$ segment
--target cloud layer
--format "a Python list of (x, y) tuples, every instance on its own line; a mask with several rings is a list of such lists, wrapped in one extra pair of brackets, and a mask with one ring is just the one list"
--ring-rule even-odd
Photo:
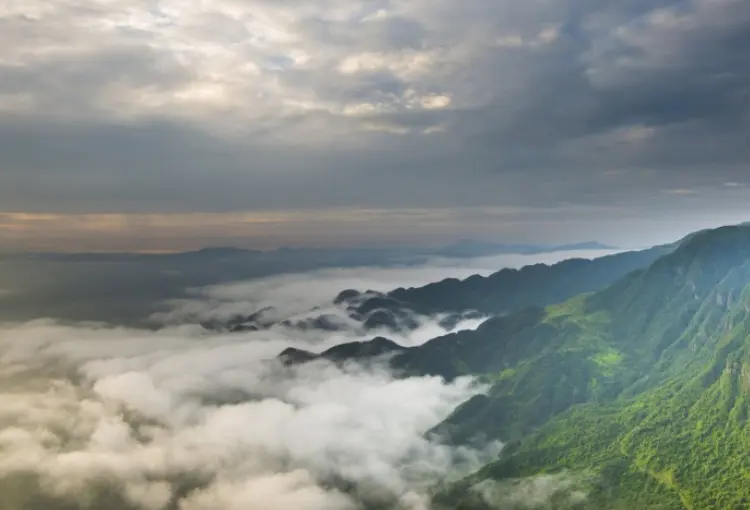
[(750, 11), (745, 0), (629, 0), (615, 4), (578, 0), (527, 2), (472, 0), (467, 2), (382, 0), (351, 2), (327, 0), (312, 7), (298, 1), (220, 0), (209, 4), (171, 0), (154, 3), (139, 0), (64, 2), (12, 2), (0, 8), (0, 155), (0, 203), (5, 211), (48, 213), (209, 213), (308, 208), (450, 208), (451, 213), (497, 205), (532, 208), (502, 221), (514, 227), (534, 219), (536, 207), (560, 208), (545, 220), (532, 222), (540, 229), (555, 218), (577, 219), (565, 204), (586, 204), (614, 219), (623, 215), (604, 206), (626, 205), (633, 222), (642, 221), (641, 207), (666, 207), (678, 213), (722, 203), (730, 212), (745, 200), (747, 143)]
[[(11, 510), (220, 510), (359, 510), (370, 508), (429, 510), (435, 484), (466, 475), (500, 454), (502, 443), (489, 443), (476, 448), (441, 443), (425, 434), (463, 402), (488, 388), (465, 376), (449, 383), (438, 377), (396, 377), (380, 359), (336, 364), (321, 360), (287, 367), (276, 356), (289, 347), (319, 352), (342, 343), (372, 339), (379, 331), (366, 332), (331, 301), (344, 288), (387, 290), (397, 286), (416, 286), (447, 277), (464, 277), (473, 273), (488, 274), (501, 266), (514, 267), (541, 262), (552, 263), (572, 256), (602, 256), (602, 251), (510, 255), (473, 259), (433, 259), (429, 265), (412, 267), (328, 269), (195, 289), (192, 300), (169, 302), (169, 312), (156, 317), (158, 328), (146, 330), (95, 323), (66, 323), (45, 319), (19, 324), (0, 324), (0, 508)], [(584, 498), (585, 480), (573, 473), (476, 486), (475, 496), (498, 508), (539, 508), (563, 496), (573, 502)], [(263, 330), (226, 334), (206, 330), (196, 322), (250, 313), (272, 305), (279, 319), (292, 319)], [(386, 334), (403, 346), (419, 345), (446, 332), (438, 317), (416, 316), (419, 328)], [(294, 327), (294, 320), (326, 313), (339, 315), (347, 326), (335, 332)], [(461, 321), (455, 329), (476, 328), (482, 320)]]
[[(477, 466), (476, 452), (459, 451), (427, 441), (422, 435), (470, 395), (481, 390), (467, 378), (448, 384), (437, 378), (396, 379), (377, 365), (368, 368), (317, 363), (287, 369), (271, 359), (288, 344), (283, 338), (261, 339), (251, 335), (213, 336), (198, 333), (193, 327), (165, 330), (157, 333), (89, 326), (67, 327), (45, 321), (2, 330), (0, 336), (2, 389), (0, 419), (0, 479), (3, 507), (15, 510), (32, 508), (36, 501), (46, 501), (46, 508), (102, 509), (108, 504), (141, 510), (178, 508), (182, 510), (269, 508), (308, 509), (355, 508), (355, 501), (390, 501), (402, 508), (425, 508), (428, 485), (464, 464)], [(300, 339), (291, 345), (309, 346)]]
[[(415, 510), (429, 509), (429, 490), (436, 481), (468, 472), (498, 453), (500, 445), (489, 445), (482, 452), (429, 441), (424, 434), (466, 399), (484, 389), (468, 377), (449, 383), (434, 377), (395, 378), (382, 363), (336, 365), (320, 361), (295, 367), (284, 366), (274, 358), (288, 346), (319, 351), (343, 342), (370, 339), (354, 327), (333, 333), (309, 331), (279, 325), (265, 331), (224, 334), (211, 333), (183, 319), (179, 312), (170, 316), (177, 324), (157, 330), (117, 328), (101, 324), (64, 324), (47, 320), (0, 327), (0, 506), (9, 510), (29, 510), (41, 506), (54, 510), (101, 510), (114, 507), (130, 510), (206, 510), (225, 509), (354, 510), (364, 504)], [(213, 287), (198, 293), (200, 308), (207, 316), (221, 316), (230, 302), (250, 313), (255, 302), (278, 306), (288, 317), (303, 316), (311, 306), (327, 304), (341, 283), (390, 286), (387, 270), (381, 274), (340, 270), (272, 278), (257, 282)], [(393, 336), (399, 343), (415, 346), (442, 332), (434, 318), (422, 317), (420, 329)], [(474, 327), (479, 321), (469, 321), (459, 327)], [(405, 274), (394, 269), (389, 278)]]

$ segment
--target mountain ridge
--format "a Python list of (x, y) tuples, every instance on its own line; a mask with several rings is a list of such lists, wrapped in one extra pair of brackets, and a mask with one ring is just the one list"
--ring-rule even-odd
[[(554, 303), (521, 307), (489, 318), (475, 329), (447, 333), (416, 347), (387, 349), (390, 366), (401, 376), (437, 375), (449, 380), (468, 374), (487, 384), (490, 390), (463, 403), (445, 420), (430, 431), (431, 436), (456, 446), (498, 439), (508, 444), (498, 458), (472, 475), (438, 489), (432, 502), (437, 510), (474, 510), (535, 508), (681, 510), (750, 508), (750, 315), (750, 226), (738, 225), (698, 232), (649, 254), (653, 259), (596, 290), (577, 294)], [(568, 480), (555, 490), (553, 498), (535, 505), (502, 500), (503, 487), (552, 479)], [(322, 354), (310, 356), (341, 362), (367, 359), (362, 344), (348, 344), (337, 359)], [(576, 271), (581, 261), (556, 266)]]
[[(502, 338), (504, 344), (526, 343), (520, 335), (545, 322), (555, 328), (554, 340), (539, 353), (527, 353), (497, 375), (488, 396), (476, 398), (456, 411), (439, 429), (460, 442), (478, 431), (502, 434), (512, 442), (500, 458), (473, 475), (441, 503), (464, 509), (492, 507), (468, 489), (483, 482), (509, 480), (552, 472), (595, 472), (599, 481), (589, 485), (590, 499), (575, 508), (631, 508), (738, 509), (750, 506), (750, 463), (747, 456), (750, 440), (750, 227), (724, 227), (698, 234), (644, 270), (626, 277), (598, 293), (581, 296), (545, 309), (544, 318)], [(470, 372), (481, 374), (487, 371), (474, 366)], [(545, 380), (544, 373), (556, 375)]]
[(474, 275), (462, 280), (450, 278), (421, 287), (409, 288), (397, 288), (387, 294), (391, 297), (404, 302), (417, 310), (448, 311), (471, 309), (486, 313), (497, 314), (519, 309), (525, 306), (544, 306), (558, 302), (575, 295), (600, 289), (630, 272), (646, 267), (662, 255), (669, 253), (678, 246), (679, 242), (637, 251), (629, 251), (592, 259), (572, 258), (550, 265), (538, 263), (516, 269), (506, 268), (486, 276)]
[(330, 253), (339, 252), (343, 253), (378, 252), (411, 255), (427, 255), (460, 258), (466, 258), (502, 254), (538, 254), (558, 251), (615, 250), (619, 248), (596, 241), (586, 241), (559, 245), (504, 243), (498, 243), (468, 239), (463, 239), (449, 245), (437, 247), (401, 246), (373, 247), (327, 247), (305, 246), (282, 246), (271, 249), (257, 249), (226, 245), (209, 246), (182, 251), (148, 252), (95, 252), (83, 251), (79, 252), (33, 251), (7, 252), (0, 253), (3, 258), (22, 257), (56, 260), (79, 260), (83, 259), (102, 260), (113, 260), (122, 259), (131, 260), (141, 258), (203, 257), (218, 256), (222, 257), (282, 255), (309, 252)]

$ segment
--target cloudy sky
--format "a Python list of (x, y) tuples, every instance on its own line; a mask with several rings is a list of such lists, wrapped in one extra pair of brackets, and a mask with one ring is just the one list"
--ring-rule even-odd
[(551, 242), (593, 239), (630, 246), (668, 240), (695, 228), (743, 220), (750, 193), (750, 7), (748, 0), (534, 0), (320, 0), (313, 2), (290, 0), (5, 0), (0, 7), (0, 248), (169, 250), (224, 243), (261, 247), (291, 244), (347, 245), (414, 242), (443, 243), (460, 237)]

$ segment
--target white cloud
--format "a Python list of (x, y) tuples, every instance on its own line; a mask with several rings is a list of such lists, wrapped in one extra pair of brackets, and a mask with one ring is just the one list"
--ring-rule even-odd
[(562, 508), (574, 507), (584, 502), (587, 497), (585, 488), (592, 478), (581, 473), (562, 472), (553, 474), (545, 474), (524, 478), (499, 481), (486, 480), (475, 485), (471, 488), (492, 508), (510, 508), (535, 509), (546, 508), (553, 504)]
[[(225, 334), (211, 333), (188, 323), (151, 330), (116, 328), (101, 324), (64, 325), (46, 319), (28, 323), (3, 326), (0, 335), (0, 484), (22, 475), (32, 477), (8, 510), (28, 510), (24, 498), (48, 498), (52, 505), (65, 502), (75, 509), (98, 510), (106, 504), (130, 505), (139, 510), (165, 510), (177, 498), (180, 510), (279, 508), (293, 510), (354, 509), (360, 500), (385, 502), (395, 508), (422, 510), (429, 508), (429, 487), (437, 480), (466, 473), (498, 453), (499, 443), (478, 451), (430, 442), (423, 435), (466, 399), (482, 389), (467, 377), (448, 383), (437, 377), (394, 378), (383, 365), (335, 365), (320, 361), (296, 367), (284, 367), (273, 359), (288, 346), (318, 351), (343, 342), (372, 338), (354, 327), (338, 333), (307, 332), (278, 326), (266, 331)], [(343, 287), (388, 289), (399, 284), (417, 285), (445, 275), (462, 276), (474, 271), (489, 272), (501, 259), (475, 259), (469, 267), (453, 259), (435, 260), (430, 266), (386, 269), (337, 269), (206, 288), (197, 293), (195, 305), (207, 316), (222, 315), (229, 309), (252, 311), (256, 305), (276, 305), (287, 316), (303, 316), (312, 305), (325, 307), (317, 312), (331, 311), (330, 300)], [(422, 318), (422, 328), (392, 337), (404, 345), (416, 345), (444, 332), (433, 319)], [(508, 256), (501, 260), (518, 265), (530, 261), (527, 256)], [(338, 481), (356, 482), (357, 493), (348, 493)], [(469, 321), (460, 327), (475, 327), (481, 321)], [(545, 259), (563, 258), (562, 254), (543, 255)], [(108, 491), (97, 493), (95, 487), (106, 487)]]
[[(369, 15), (362, 4), (328, 0), (312, 9), (301, 4), (226, 0), (206, 4), (169, 0), (153, 6), (139, 0), (115, 3), (99, 0), (82, 9), (75, 2), (63, 0), (52, 5), (42, 2), (14, 3), (0, 12), (0, 18), (13, 29), (6, 31), (0, 63), (37, 72), (50, 66), (64, 66), (70, 80), (85, 79), (84, 91), (58, 84), (54, 92), (38, 81), (26, 89), (39, 112), (70, 115), (93, 114), (127, 118), (156, 115), (212, 122), (215, 128), (229, 120), (257, 120), (270, 116), (292, 115), (312, 109), (340, 115), (346, 108), (341, 96), (350, 88), (362, 85), (356, 82), (332, 84), (319, 81), (331, 66), (346, 74), (385, 71), (421, 90), (420, 81), (436, 61), (435, 48), (420, 50), (396, 47), (385, 52), (378, 48), (389, 44), (388, 17), (375, 11)], [(55, 92), (76, 97), (73, 102), (52, 101), (60, 98)], [(378, 84), (369, 85), (366, 95), (377, 98)], [(305, 76), (304, 82), (299, 82), (300, 72)], [(364, 37), (354, 36), (361, 29)]]
[[(43, 495), (87, 508), (85, 500), (94, 484), (109, 484), (138, 509), (159, 510), (176, 494), (178, 480), (192, 480), (199, 489), (182, 496), (181, 509), (250, 508), (311, 509), (354, 508), (353, 496), (327, 487), (322, 481), (343, 478), (402, 501), (405, 508), (422, 508), (412, 501), (425, 501), (428, 480), (447, 475), (457, 467), (450, 448), (426, 441), (422, 435), (478, 389), (466, 378), (447, 384), (439, 378), (394, 379), (383, 367), (336, 366), (319, 362), (291, 369), (267, 360), (293, 341), (260, 339), (254, 334), (222, 336), (202, 334), (192, 327), (151, 332), (90, 326), (63, 326), (46, 321), (4, 328), (0, 333), (0, 365), (3, 389), (0, 393), (0, 481), (24, 473), (35, 473), (39, 484), (26, 487), (27, 497)], [(307, 347), (300, 332), (295, 345)], [(8, 510), (26, 509), (23, 503)]]
[[(470, 260), (437, 259), (424, 267), (337, 269), (203, 288), (191, 304), (179, 303), (170, 319), (177, 324), (156, 330), (117, 328), (101, 324), (64, 325), (46, 319), (0, 328), (0, 485), (20, 476), (30, 477), (22, 492), (12, 494), (10, 510), (28, 510), (27, 502), (37, 497), (78, 510), (98, 510), (107, 504), (130, 505), (137, 510), (163, 510), (179, 499), (179, 510), (248, 509), (312, 510), (355, 509), (358, 500), (376, 501), (406, 510), (429, 509), (429, 487), (437, 480), (466, 473), (498, 454), (500, 443), (480, 451), (430, 442), (424, 435), (471, 395), (484, 390), (468, 377), (448, 383), (437, 377), (396, 378), (381, 364), (339, 366), (320, 361), (287, 368), (274, 359), (287, 346), (319, 351), (342, 342), (369, 339), (374, 335), (353, 327), (333, 334), (282, 327), (261, 331), (230, 334), (209, 333), (186, 318), (223, 316), (236, 310), (248, 313), (263, 305), (276, 305), (284, 317), (302, 317), (313, 306), (323, 307), (314, 313), (332, 312), (331, 299), (343, 288), (387, 290), (398, 285), (418, 285), (441, 277), (485, 273), (501, 265), (519, 266), (534, 260), (553, 261), (568, 257), (566, 252), (531, 257), (516, 255)], [(422, 326), (414, 331), (391, 336), (404, 345), (417, 345), (444, 332), (433, 318), (421, 317)], [(356, 493), (344, 489), (341, 480), (356, 483)], [(467, 321), (459, 327), (476, 327), (481, 321)]]
[(344, 58), (337, 69), (342, 73), (350, 74), (383, 70), (392, 71), (395, 75), (405, 79), (415, 78), (429, 70), (429, 66), (433, 63), (434, 57), (429, 54), (424, 52), (411, 51), (391, 55), (375, 53), (365, 53), (357, 55), (351, 55)]
[[(52, 4), (36, 1), (10, 4), (0, 14), (8, 30), (1, 36), (0, 63), (29, 71), (19, 76), (37, 113), (130, 119), (154, 117), (189, 119), (216, 132), (240, 121), (256, 123), (316, 111), (343, 118), (355, 104), (379, 104), (381, 97), (390, 95), (393, 106), (409, 104), (412, 109), (434, 109), (436, 102), (428, 100), (408, 102), (407, 90), (419, 97), (448, 97), (453, 104), (481, 106), (481, 97), (489, 97), (494, 89), (490, 83), (467, 83), (456, 74), (480, 64), (493, 38), (503, 45), (539, 46), (553, 43), (559, 36), (558, 26), (535, 18), (534, 9), (524, 8), (517, 12), (506, 3), (461, 13), (449, 2), (410, 2), (379, 0), (373, 4), (335, 0), (316, 3), (314, 10), (300, 2), (270, 2), (263, 0), (221, 0), (205, 3), (166, 0), (155, 6), (141, 0), (118, 2), (96, 0), (83, 9), (73, 0), (63, 0)], [(59, 70), (66, 79), (53, 86), (39, 79), (38, 74)], [(523, 21), (527, 36), (507, 34), (516, 25), (513, 16)]]

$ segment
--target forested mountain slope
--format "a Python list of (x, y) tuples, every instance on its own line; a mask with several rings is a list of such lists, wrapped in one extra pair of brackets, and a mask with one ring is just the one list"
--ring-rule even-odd
[(558, 507), (732, 509), (750, 508), (750, 233), (750, 226), (737, 226), (701, 232), (642, 271), (632, 273), (598, 293), (582, 295), (545, 309), (533, 309), (488, 321), (475, 332), (464, 332), (440, 338), (396, 356), (395, 363), (403, 369), (452, 376), (464, 373), (478, 374), (493, 383), (488, 395), (477, 397), (460, 407), (438, 430), (459, 442), (483, 435), (510, 442), (500, 459), (436, 499), (447, 508), (483, 508), (494, 502), (490, 491), (472, 489), (545, 473), (571, 473), (578, 481), (573, 486), (588, 493), (587, 499), (558, 497)]
[(503, 315), (520, 311), (529, 306), (542, 307), (565, 300), (581, 293), (599, 290), (633, 271), (645, 268), (659, 257), (674, 250), (680, 242), (639, 251), (625, 252), (593, 259), (571, 259), (553, 265), (537, 264), (517, 269), (504, 269), (486, 277), (475, 275), (464, 280), (448, 279), (422, 287), (409, 289), (399, 288), (387, 293), (364, 289), (343, 289), (334, 299), (332, 304), (338, 308), (345, 320), (326, 314), (295, 321), (285, 320), (271, 307), (241, 313), (227, 319), (204, 321), (201, 325), (211, 330), (239, 332), (250, 330), (268, 329), (277, 324), (306, 329), (318, 329), (333, 331), (345, 328), (350, 321), (358, 323), (363, 331), (370, 331), (376, 334), (398, 333), (418, 328), (425, 316), (436, 318), (445, 330), (450, 331), (462, 320), (491, 315)]
[[(404, 374), (434, 374), (450, 379), (463, 375), (475, 375), (489, 384), (490, 390), (467, 401), (432, 432), (457, 445), (497, 438), (507, 444), (499, 458), (470, 477), (436, 494), (435, 505), (438, 510), (541, 508), (622, 509), (750, 509), (750, 243), (750, 226), (742, 225), (695, 233), (649, 263), (596, 292), (584, 293), (545, 307), (537, 306), (491, 318), (475, 329), (443, 335), (415, 348), (402, 348), (383, 339), (344, 346), (320, 356), (340, 362), (389, 354), (392, 367)], [(550, 497), (512, 501), (503, 497), (520, 492), (530, 494), (549, 493)], [(291, 362), (302, 362), (319, 357), (311, 353), (289, 352)]]
[(631, 272), (646, 267), (661, 256), (674, 250), (679, 243), (674, 243), (645, 250), (625, 252), (593, 259), (570, 259), (552, 265), (536, 264), (517, 269), (503, 269), (486, 277), (475, 275), (464, 280), (448, 279), (416, 288), (399, 288), (389, 293), (389, 297), (407, 304), (412, 309), (422, 312), (475, 310), (489, 314), (501, 314), (521, 309), (528, 306), (545, 306), (559, 302), (582, 293), (600, 290)]

